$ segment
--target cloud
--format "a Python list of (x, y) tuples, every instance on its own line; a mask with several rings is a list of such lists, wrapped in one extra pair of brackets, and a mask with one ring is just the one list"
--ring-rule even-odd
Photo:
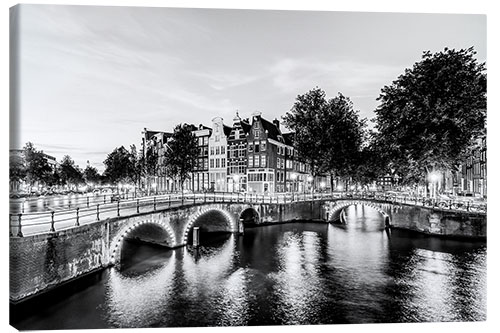
[(323, 88), (326, 86), (333, 86), (339, 91), (356, 91), (357, 95), (361, 92), (364, 97), (371, 96), (375, 96), (382, 86), (391, 82), (404, 69), (396, 66), (393, 66), (346, 61), (324, 62), (319, 62), (312, 59), (294, 59), (288, 58), (278, 61), (269, 68), (269, 72), (275, 87), (286, 93), (301, 91), (305, 89), (310, 89), (317, 85)]

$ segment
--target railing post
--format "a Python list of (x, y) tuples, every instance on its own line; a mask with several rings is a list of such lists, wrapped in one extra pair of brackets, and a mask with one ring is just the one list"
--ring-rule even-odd
[(169, 208), (171, 205), (171, 196), (169, 193), (168, 202)]
[(137, 199), (136, 202), (136, 212), (139, 213), (139, 199)]
[(106, 195), (104, 193), (104, 205), (106, 202)]
[(88, 209), (89, 207), (89, 199), (88, 195), (86, 199), (87, 207)]
[(117, 203), (117, 215), (119, 218), (120, 214), (120, 200), (118, 200)]
[(193, 204), (196, 204), (196, 195), (197, 194), (193, 193)]
[(154, 211), (156, 211), (156, 197), (154, 197), (153, 200)]
[(13, 237), (12, 228), (12, 224), (11, 226), (12, 220), (12, 215), (13, 214), (9, 213), (9, 237)]
[(79, 207), (77, 207), (76, 210), (76, 222), (75, 226), (79, 226), (80, 225), (79, 222)]
[(100, 218), (99, 213), (99, 209), (100, 205), (98, 204), (97, 203), (96, 212), (97, 219), (99, 222)]
[(22, 214), (18, 214), (18, 228), (17, 237), (23, 237), (22, 230)]
[(467, 211), (470, 211), (470, 201), (467, 201)]
[(50, 232), (55, 232), (54, 221), (54, 213), (56, 212), (52, 211), (51, 212), (51, 225)]
[(206, 203), (206, 190), (204, 193), (204, 203)]
[(244, 196), (244, 202), (246, 202), (247, 201), (246, 197), (247, 195), (245, 191)]
[(184, 194), (182, 190), (181, 195), (181, 205), (184, 205)]

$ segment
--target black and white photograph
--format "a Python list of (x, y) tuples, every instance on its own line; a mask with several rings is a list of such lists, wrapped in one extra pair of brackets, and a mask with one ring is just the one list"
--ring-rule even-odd
[(496, 128), (489, 122), (487, 37), (487, 12), (425, 12), (276, 8), (207, 7), (130, 5), (117, 1), (112, 5), (18, 3), (9, 6), (9, 73), (9, 160), (8, 322), (15, 330), (38, 330), (184, 328), (314, 325), (335, 328), (362, 324), (483, 323), (493, 318), (489, 305), (490, 243), (487, 222), (488, 191), (487, 144)]

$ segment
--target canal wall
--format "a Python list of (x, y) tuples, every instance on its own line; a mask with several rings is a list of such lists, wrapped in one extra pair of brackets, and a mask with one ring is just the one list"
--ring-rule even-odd
[(487, 227), (486, 214), (456, 211), (405, 205), (395, 205), (390, 209), (391, 221), (391, 227), (396, 228), (410, 230), (426, 234), (454, 238), (486, 239), (487, 233)]

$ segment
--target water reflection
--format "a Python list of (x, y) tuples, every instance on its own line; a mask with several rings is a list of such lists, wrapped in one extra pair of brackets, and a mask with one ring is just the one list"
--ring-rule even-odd
[(315, 307), (323, 303), (322, 296), (323, 282), (321, 278), (320, 265), (320, 241), (319, 236), (316, 232), (306, 231), (300, 233), (291, 231), (293, 232), (285, 232), (281, 240), (277, 245), (278, 271), (270, 276), (274, 283), (274, 293), (277, 297), (276, 312), (276, 319), (285, 324), (307, 324), (316, 322), (320, 318), (316, 318), (317, 312)]
[[(106, 295), (107, 297), (107, 317), (112, 326), (117, 327), (144, 327), (151, 326), (159, 321), (158, 310), (164, 308), (175, 295), (173, 291), (174, 287), (175, 259), (170, 255), (168, 259), (163, 256), (147, 258), (151, 267), (146, 273), (143, 269), (133, 266), (128, 269), (121, 271), (114, 269), (110, 272)], [(158, 268), (158, 260), (163, 261), (162, 265)]]

